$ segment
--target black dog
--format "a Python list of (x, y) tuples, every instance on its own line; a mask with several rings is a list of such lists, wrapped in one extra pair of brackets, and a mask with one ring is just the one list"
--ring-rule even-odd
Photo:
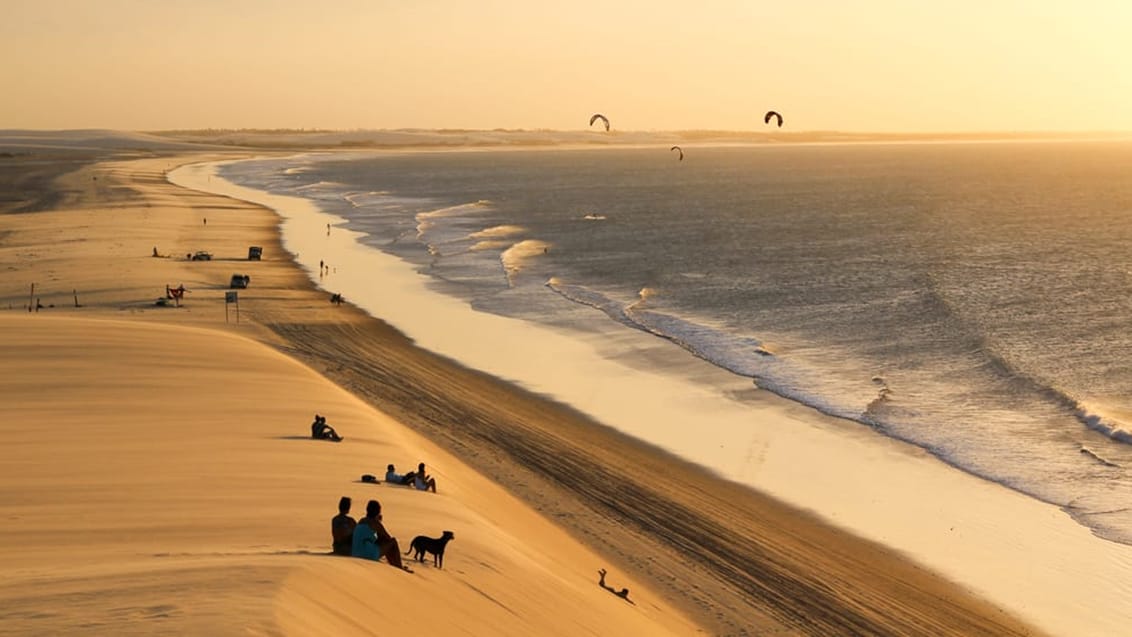
[(453, 531), (443, 531), (441, 538), (431, 538), (421, 535), (414, 538), (410, 544), (410, 549), (404, 554), (407, 555), (415, 551), (414, 559), (423, 563), (426, 552), (434, 554), (434, 566), (442, 568), (444, 552), (447, 543), (455, 537)]

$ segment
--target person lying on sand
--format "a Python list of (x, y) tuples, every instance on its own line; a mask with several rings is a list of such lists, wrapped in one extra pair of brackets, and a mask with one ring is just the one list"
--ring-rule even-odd
[(395, 467), (392, 463), (387, 466), (387, 472), (385, 475), (385, 482), (390, 484), (407, 485), (411, 484), (415, 478), (415, 474), (412, 472), (403, 475), (396, 472)]
[(410, 568), (402, 564), (398, 541), (388, 533), (382, 523), (381, 504), (376, 500), (369, 500), (366, 509), (367, 515), (359, 521), (354, 530), (352, 541), (352, 556), (378, 561), (383, 555), (390, 565), (412, 573)]
[(629, 588), (623, 588), (619, 591), (609, 586), (605, 582), (606, 570), (603, 568), (598, 571), (600, 576), (599, 581), (599, 585), (608, 591), (630, 603), (636, 605), (633, 601), (629, 599)]

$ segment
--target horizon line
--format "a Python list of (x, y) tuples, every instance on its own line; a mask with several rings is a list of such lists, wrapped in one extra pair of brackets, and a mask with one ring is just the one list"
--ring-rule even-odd
[(1068, 130), (1013, 129), (947, 131), (865, 131), (830, 129), (776, 130), (710, 128), (638, 129), (614, 129), (610, 131), (598, 131), (588, 128), (566, 129), (540, 127), (532, 128), (398, 127), (394, 128), (260, 127), (200, 127), (178, 128), (120, 128), (91, 126), (68, 128), (2, 128), (0, 132), (32, 132), (45, 133), (88, 132), (99, 131), (166, 135), (170, 134), (201, 133), (319, 134), (336, 133), (423, 133), (446, 134), (489, 133), (589, 133), (597, 137), (604, 136), (613, 137), (626, 134), (699, 134), (775, 136), (822, 135), (886, 137), (903, 137), (934, 136), (938, 137), (999, 135), (1018, 136), (1132, 135), (1132, 129), (1090, 129)]

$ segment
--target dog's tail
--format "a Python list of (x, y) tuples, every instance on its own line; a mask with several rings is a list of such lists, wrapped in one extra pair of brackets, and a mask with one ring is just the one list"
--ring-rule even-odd
[(414, 548), (411, 544), (409, 548), (404, 554), (404, 555), (408, 555), (413, 552)]

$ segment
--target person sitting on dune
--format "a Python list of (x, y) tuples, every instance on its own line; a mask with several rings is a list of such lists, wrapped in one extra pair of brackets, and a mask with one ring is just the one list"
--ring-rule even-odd
[(344, 496), (339, 501), (339, 514), (332, 519), (332, 548), (334, 554), (350, 556), (352, 552), (353, 533), (357, 525), (356, 521), (348, 515), (351, 507), (351, 498)]
[(317, 439), (322, 439), (336, 441), (342, 440), (342, 437), (330, 426), (326, 422), (326, 418), (316, 413), (315, 419), (311, 426), (312, 434), (312, 438)]
[(353, 534), (351, 556), (378, 561), (383, 555), (390, 565), (411, 572), (413, 571), (402, 563), (397, 539), (391, 536), (382, 524), (381, 505), (377, 500), (369, 500), (366, 510), (367, 515), (358, 522)]
[(430, 490), (434, 493), (436, 493), (436, 483), (435, 479), (428, 475), (425, 470), (425, 465), (422, 461), (418, 466), (418, 470), (413, 476), (413, 484), (417, 489), (426, 491)]

